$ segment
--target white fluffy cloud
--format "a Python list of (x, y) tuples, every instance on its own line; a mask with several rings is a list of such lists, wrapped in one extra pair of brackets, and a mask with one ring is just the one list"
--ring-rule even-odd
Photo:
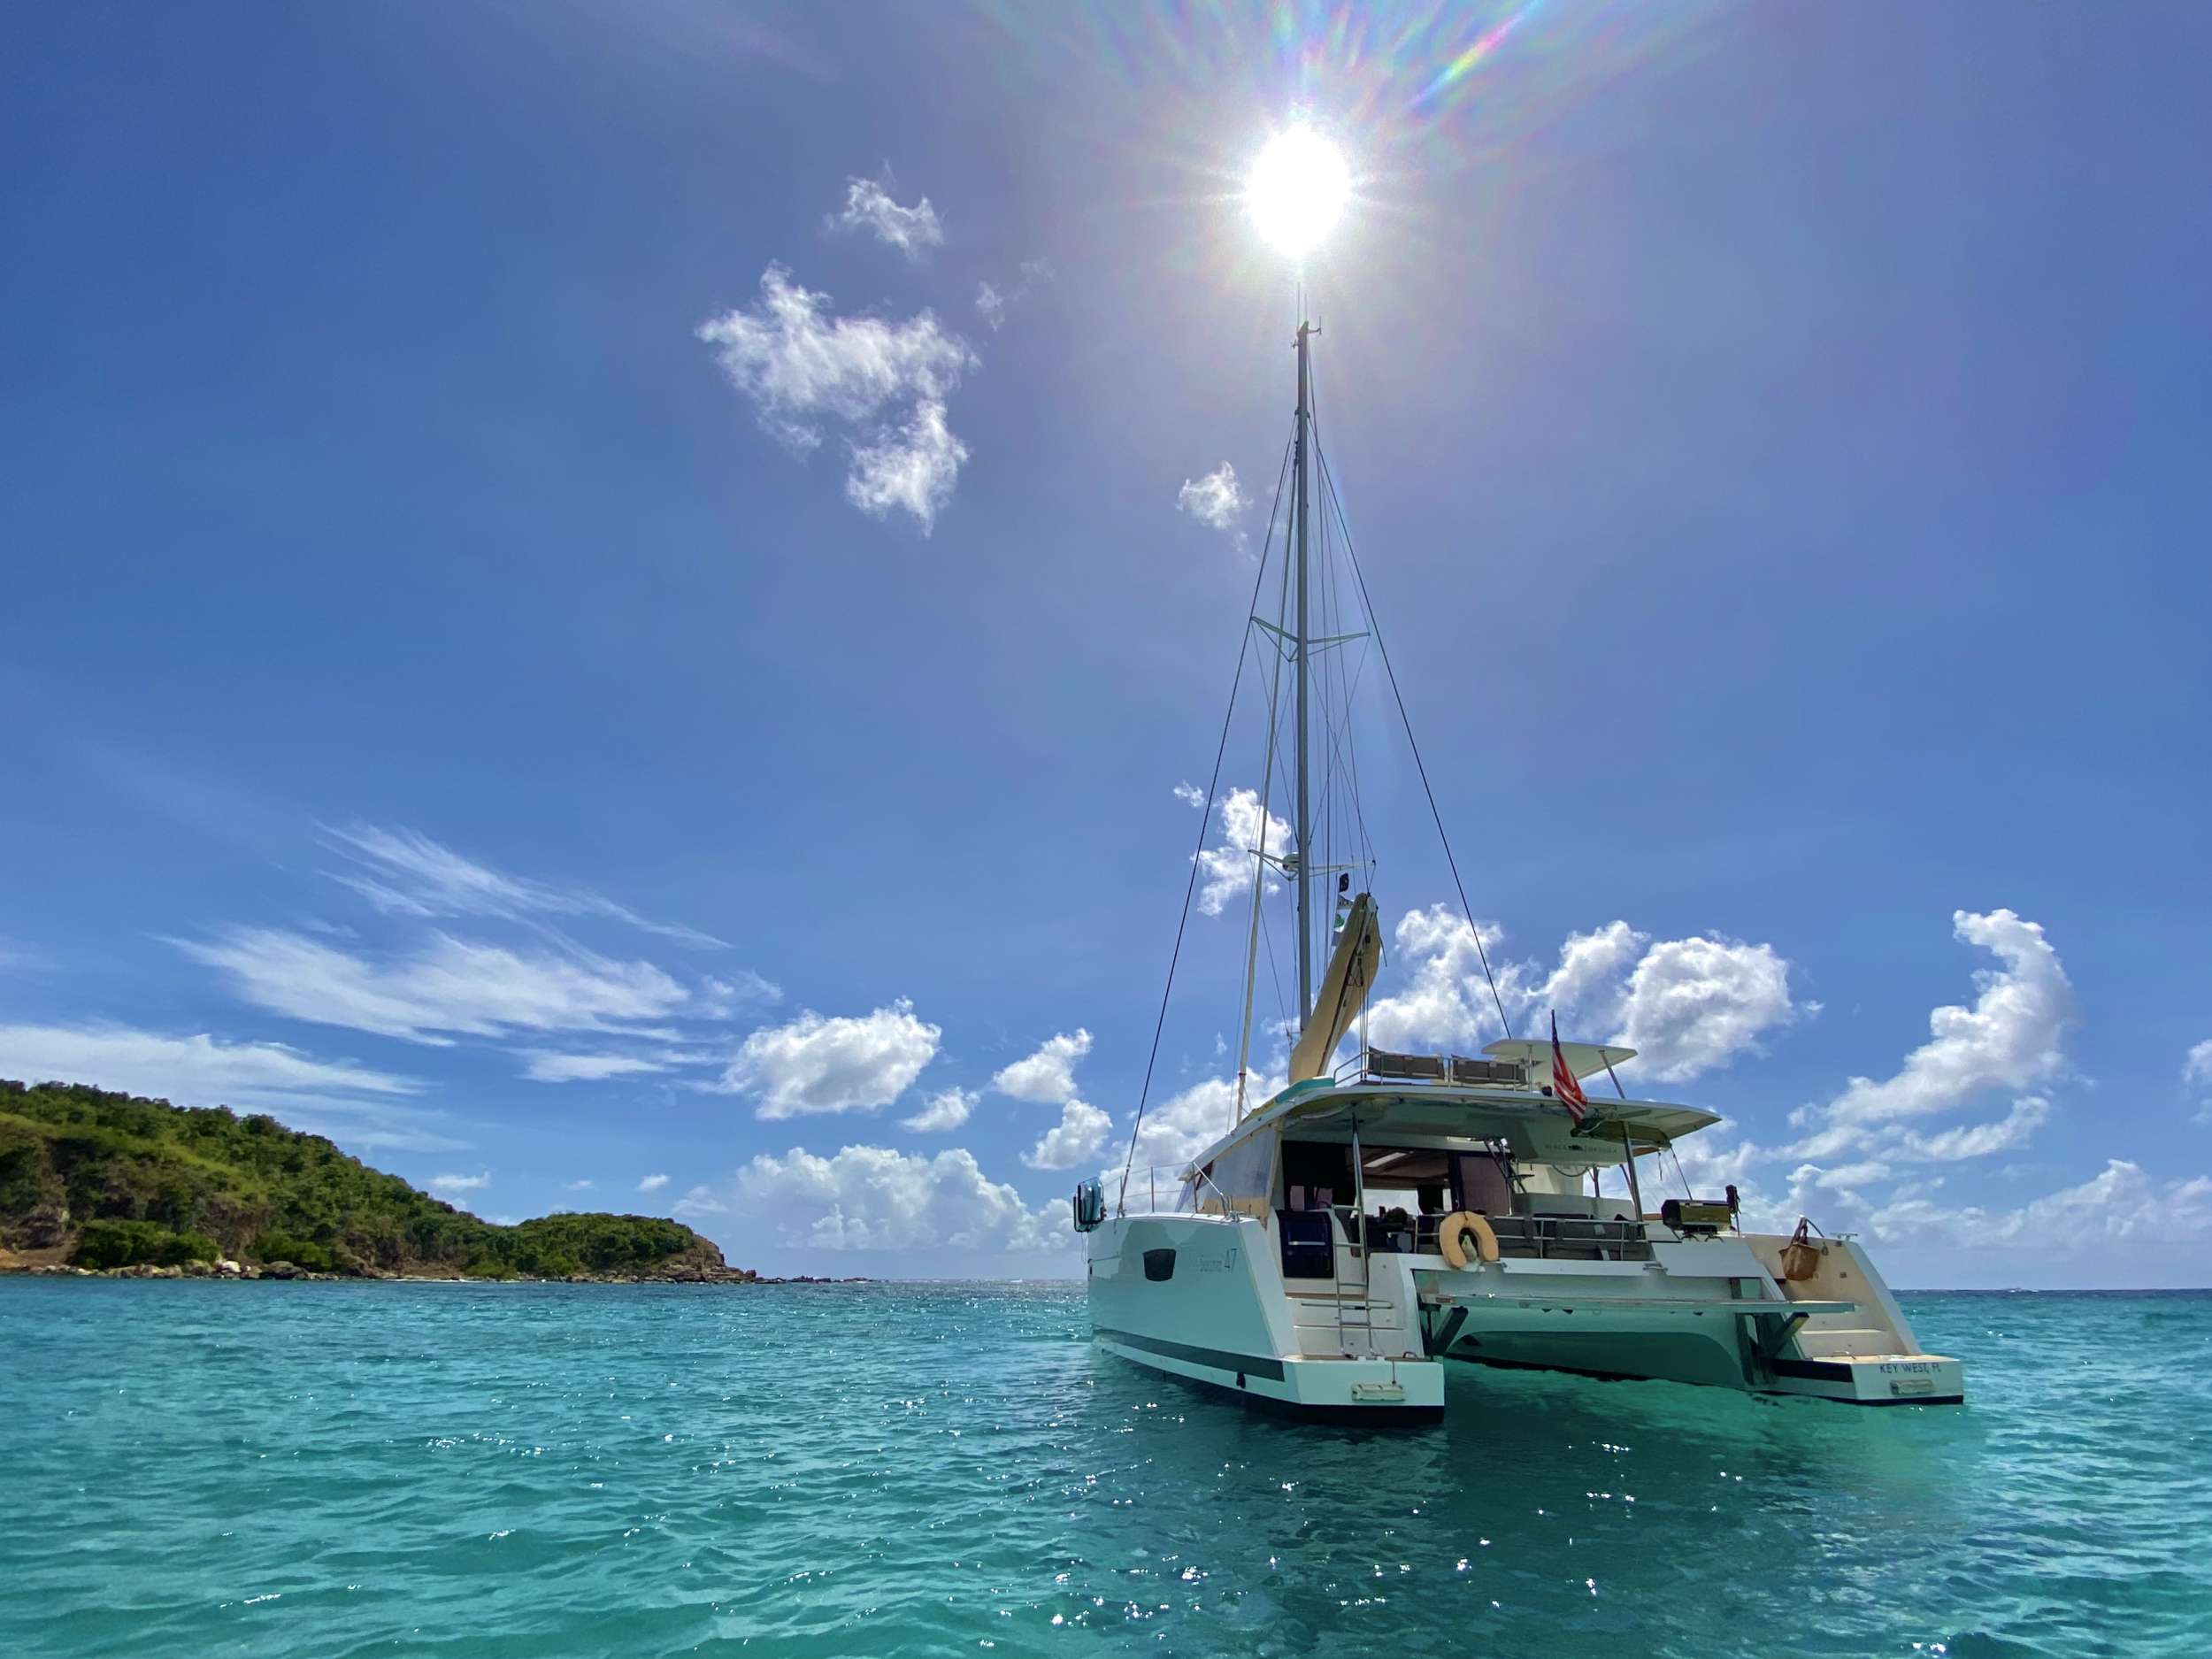
[(1036, 1052), (1000, 1070), (994, 1077), (994, 1088), (1014, 1099), (1045, 1103), (1067, 1101), (1076, 1091), (1073, 1072), (1074, 1064), (1089, 1053), (1094, 1040), (1087, 1029), (1079, 1028), (1071, 1033), (1059, 1033), (1046, 1041)]
[(519, 919), (540, 914), (605, 918), (692, 945), (724, 949), (724, 941), (690, 927), (649, 920), (619, 903), (587, 889), (563, 887), (506, 873), (465, 856), (415, 831), (357, 824), (343, 828), (323, 827), (326, 841), (356, 867), (332, 876), (387, 913), (428, 918), (467, 916)]
[[(2182, 1074), (2185, 1084), (2201, 1086), (2212, 1085), (2212, 1039), (2192, 1047), (2185, 1056)], [(2212, 1097), (2208, 1097), (2199, 1106), (2192, 1120), (2203, 1124), (2212, 1124)]]
[(1205, 526), (1231, 537), (1241, 548), (1246, 541), (1241, 520), (1250, 503), (1230, 462), (1224, 461), (1215, 470), (1196, 479), (1186, 479), (1177, 495), (1177, 509)]
[(490, 1185), (490, 1172), (487, 1170), (474, 1176), (457, 1173), (441, 1173), (431, 1178), (427, 1184), (434, 1189), (443, 1194), (453, 1194), (481, 1190)]
[(910, 207), (898, 204), (879, 182), (858, 178), (849, 178), (844, 206), (826, 221), (833, 229), (865, 230), (912, 259), (918, 259), (926, 249), (943, 244), (944, 234), (940, 219), (926, 196)]
[[(1569, 935), (1553, 971), (1502, 956), (1503, 930), (1483, 923), (1480, 941), (1489, 952), (1499, 998), (1522, 1031), (1532, 1031), (1550, 1010), (1562, 1015), (1563, 1034), (1617, 1042), (1639, 1049), (1640, 1071), (1662, 1081), (1682, 1081), (1757, 1050), (1762, 1038), (1806, 1010), (1788, 991), (1788, 963), (1770, 946), (1705, 935), (1657, 941), (1618, 919), (1591, 932)], [(1370, 1041), (1385, 1048), (1425, 1051), (1450, 1048), (1471, 1049), (1502, 1033), (1478, 953), (1476, 931), (1464, 918), (1441, 903), (1406, 912), (1394, 931), (1402, 988), (1373, 1003), (1366, 1018)]]
[[(1364, 1018), (1368, 1040), (1376, 1047), (1393, 1051), (1429, 1051), (1450, 1048), (1471, 1048), (1487, 1037), (1502, 1035), (1482, 977), (1476, 928), (1443, 903), (1408, 911), (1394, 929), (1394, 953), (1401, 972), (1400, 989), (1371, 1002)], [(1523, 999), (1511, 965), (1495, 958), (1502, 991), (1512, 991), (1508, 1006)], [(1479, 942), (1494, 956), (1505, 935), (1494, 924), (1484, 923)]]
[(2056, 1077), (2064, 1070), (2062, 1037), (2074, 1018), (2070, 983), (2040, 926), (2003, 909), (1986, 913), (1955, 912), (1955, 937), (1987, 952), (2001, 964), (1974, 975), (1979, 994), (1972, 1008), (1946, 1005), (1931, 1012), (1931, 1040), (1908, 1056), (1897, 1073), (1879, 1080), (1857, 1076), (1826, 1108), (1801, 1108), (1792, 1119), (1801, 1127), (1815, 1128), (1798, 1149), (1804, 1157), (1824, 1158), (1869, 1144), (1869, 1132), (1904, 1120), (1950, 1111), (1993, 1089), (2025, 1087)]
[(2060, 1256), (2080, 1254), (2110, 1243), (2197, 1245), (2212, 1234), (2212, 1177), (2159, 1181), (2133, 1162), (2114, 1159), (2087, 1182), (2044, 1195), (2016, 1209), (1993, 1210), (1916, 1196), (1895, 1200), (1873, 1212), (1869, 1224), (1875, 1236), (1883, 1241), (1932, 1240), (1978, 1248), (2021, 1246)]
[[(1219, 843), (1195, 855), (1202, 877), (1196, 903), (1203, 915), (1218, 916), (1231, 901), (1250, 891), (1256, 871), (1255, 849), (1260, 848), (1263, 816), (1265, 827), (1264, 850), (1271, 858), (1279, 859), (1297, 849), (1290, 824), (1271, 812), (1263, 813), (1257, 790), (1236, 787), (1217, 803), (1217, 816), (1220, 836)], [(1202, 795), (1192, 801), (1188, 785), (1181, 785), (1175, 793), (1193, 805), (1202, 805)]]
[(977, 1094), (957, 1087), (948, 1087), (928, 1097), (920, 1111), (901, 1120), (901, 1126), (914, 1133), (940, 1133), (960, 1127), (967, 1121), (979, 1100)]
[(645, 961), (617, 962), (572, 947), (563, 952), (521, 952), (437, 933), (412, 954), (376, 960), (288, 930), (239, 927), (211, 942), (172, 941), (191, 958), (227, 973), (239, 995), (265, 1010), (304, 1021), (354, 1029), (435, 1046), (449, 1046), (452, 1035), (497, 1036), (511, 1031), (636, 1031), (687, 1010), (693, 994), (662, 970)]
[(641, 1178), (637, 1186), (637, 1191), (641, 1194), (654, 1193), (667, 1186), (671, 1179), (667, 1173), (651, 1173)]
[(971, 455), (967, 446), (949, 430), (943, 402), (926, 398), (918, 403), (905, 422), (879, 429), (873, 441), (854, 447), (845, 488), (849, 501), (875, 518), (883, 518), (894, 508), (903, 508), (921, 523), (926, 534), (936, 515), (949, 502), (959, 470)]
[(782, 267), (772, 265), (763, 275), (757, 305), (732, 311), (699, 326), (698, 336), (711, 347), (732, 385), (752, 402), (763, 426), (796, 454), (818, 447), (830, 421), (843, 426), (851, 442), (847, 495), (864, 510), (880, 516), (896, 506), (911, 512), (926, 533), (949, 496), (969, 451), (947, 426), (945, 402), (977, 360), (968, 345), (926, 310), (903, 321), (830, 315), (827, 296), (798, 286)]
[(1681, 1080), (1726, 1064), (1739, 1053), (1758, 1052), (1761, 1035), (1789, 1022), (1795, 1013), (1788, 987), (1788, 964), (1769, 945), (1700, 936), (1654, 944), (1637, 963), (1627, 981), (1617, 1035), (1622, 1042), (1639, 1050), (1640, 1061), (1659, 1080)]
[(179, 1036), (109, 1024), (58, 1026), (18, 1024), (0, 1026), (0, 1075), (23, 1080), (76, 1082), (197, 1107), (222, 1106), (276, 1115), (291, 1126), (331, 1136), (360, 1149), (450, 1150), (467, 1144), (445, 1132), (441, 1115), (399, 1103), (424, 1088), (420, 1080), (344, 1061), (324, 1061), (280, 1043), (222, 1041), (206, 1033)]
[(808, 1010), (790, 1023), (751, 1033), (725, 1073), (723, 1088), (756, 1097), (757, 1117), (770, 1121), (803, 1114), (872, 1110), (895, 1102), (937, 1054), (941, 1029), (915, 1017), (906, 999), (862, 1016), (827, 1018)]
[(1059, 1123), (1043, 1134), (1023, 1157), (1023, 1162), (1033, 1169), (1050, 1171), (1069, 1170), (1094, 1160), (1112, 1125), (1109, 1113), (1072, 1098), (1064, 1103)]
[[(826, 1157), (795, 1148), (782, 1156), (757, 1155), (737, 1172), (731, 1209), (768, 1229), (780, 1244), (820, 1249), (917, 1251), (936, 1248), (987, 1252), (1034, 1251), (1064, 1248), (1075, 1241), (1064, 1203), (1050, 1202), (1033, 1211), (1013, 1187), (989, 1180), (969, 1151), (955, 1148), (926, 1156), (880, 1147), (850, 1145)], [(685, 1200), (695, 1212), (713, 1213), (711, 1194)]]
[[(1184, 1164), (1233, 1128), (1236, 1117), (1236, 1088), (1234, 1077), (1208, 1078), (1147, 1109), (1138, 1131), (1131, 1164), (1136, 1170), (1175, 1167)], [(1264, 1102), (1285, 1086), (1283, 1078), (1254, 1076), (1248, 1084), (1245, 1103), (1248, 1110)]]
[(980, 280), (978, 285), (975, 303), (978, 311), (995, 332), (1002, 326), (1009, 302), (997, 288), (988, 280)]

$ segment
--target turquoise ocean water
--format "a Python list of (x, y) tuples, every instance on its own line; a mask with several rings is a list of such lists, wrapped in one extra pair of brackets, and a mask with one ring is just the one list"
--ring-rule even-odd
[(1080, 1286), (879, 1286), (721, 1288), (0, 1280), (0, 1653), (11, 1655), (894, 1654), (1127, 1652), (1308, 1655), (2212, 1655), (2212, 1295), (1916, 1295), (1907, 1303), (1927, 1346), (1969, 1360), (1967, 1408), (1860, 1410), (1658, 1385), (1461, 1371), (1442, 1427), (1377, 1435), (1252, 1416), (1092, 1351)]

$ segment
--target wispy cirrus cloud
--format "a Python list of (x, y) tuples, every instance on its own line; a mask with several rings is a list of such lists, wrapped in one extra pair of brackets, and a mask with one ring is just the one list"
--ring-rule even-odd
[(771, 264), (761, 278), (759, 301), (701, 324), (696, 336), (710, 347), (731, 385), (753, 403), (760, 425), (795, 455), (818, 449), (833, 424), (849, 438), (848, 499), (879, 518), (896, 507), (912, 514), (926, 534), (951, 495), (969, 450), (948, 425), (947, 401), (978, 360), (965, 342), (926, 309), (902, 321), (831, 313), (828, 296), (797, 285), (782, 265)]
[(724, 949), (726, 942), (689, 926), (650, 920), (626, 906), (588, 889), (562, 887), (507, 873), (453, 850), (418, 831), (357, 823), (342, 827), (320, 826), (326, 843), (353, 863), (353, 870), (331, 872), (332, 878), (369, 900), (381, 912), (428, 919), (468, 917), (525, 920), (541, 916), (606, 918), (689, 945)]
[(521, 1050), (526, 1065), (523, 1076), (528, 1080), (554, 1083), (575, 1081), (603, 1081), (620, 1077), (662, 1072), (671, 1069), (667, 1060), (636, 1055), (616, 1053), (568, 1053), (542, 1049)]
[(883, 182), (854, 177), (849, 179), (843, 207), (826, 219), (827, 228), (841, 231), (865, 231), (912, 260), (919, 260), (926, 249), (942, 245), (946, 238), (940, 217), (927, 196), (923, 195), (911, 207), (896, 203)]
[(380, 956), (349, 950), (288, 929), (239, 927), (210, 941), (171, 940), (188, 957), (224, 972), (240, 997), (266, 1010), (305, 1022), (349, 1028), (439, 1047), (450, 1046), (457, 1036), (500, 1037), (513, 1033), (590, 1032), (664, 1037), (672, 1034), (657, 1023), (685, 1015), (695, 1008), (695, 993), (649, 962), (613, 960), (572, 947), (561, 951), (521, 951), (434, 933), (426, 943), (405, 952)]
[(1048, 261), (1040, 258), (1021, 263), (1019, 280), (1010, 285), (982, 279), (978, 284), (974, 304), (980, 317), (995, 333), (1001, 328), (1011, 310), (1027, 297), (1033, 286), (1051, 280), (1052, 268)]

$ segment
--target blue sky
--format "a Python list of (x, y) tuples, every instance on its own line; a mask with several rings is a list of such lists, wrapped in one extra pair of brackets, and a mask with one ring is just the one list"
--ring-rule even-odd
[[(1350, 153), (1359, 200), (1310, 272), (1330, 458), (1479, 918), (1521, 1018), (1638, 1041), (1630, 1087), (1725, 1112), (1693, 1173), (1869, 1235), (1901, 1284), (2199, 1284), (2212, 1219), (2212, 1002), (2204, 969), (2208, 445), (2202, 8), (2142, 4), (2113, 17), (1999, 4), (1609, 9), (1555, 3), (1337, 22), (1319, 11), (641, 5), (18, 7), (2, 22), (0, 605), (8, 643), (0, 830), (0, 1070), (273, 1111), (495, 1217), (583, 1206), (677, 1212), (765, 1270), (1063, 1272), (1062, 1194), (1125, 1145), (1197, 823), (1176, 787), (1205, 782), (1290, 409), (1291, 280), (1242, 217), (1238, 182), (1263, 140), (1302, 107)], [(1464, 928), (1406, 754), (1375, 712), (1361, 756), (1390, 957), (1382, 1022), (1402, 1041), (1464, 1049), (1484, 1041)], [(1234, 1037), (1244, 911), (1233, 895), (1194, 926), (1145, 1154), (1172, 1157), (1214, 1120)], [(1255, 785), (1257, 742), (1231, 751), (1224, 788)]]

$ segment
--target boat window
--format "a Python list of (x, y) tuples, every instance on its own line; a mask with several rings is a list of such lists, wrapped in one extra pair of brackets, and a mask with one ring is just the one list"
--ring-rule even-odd
[(1221, 1196), (1232, 1201), (1254, 1200), (1264, 1204), (1270, 1196), (1273, 1162), (1274, 1137), (1263, 1134), (1256, 1134), (1224, 1152), (1210, 1169), (1211, 1182)]
[(1439, 1149), (1378, 1148), (1363, 1148), (1362, 1168), (1365, 1218), (1372, 1225), (1369, 1233), (1378, 1249), (1404, 1252), (1433, 1250), (1437, 1226), (1448, 1207), (1450, 1154)]
[(1293, 1210), (1329, 1208), (1337, 1203), (1349, 1203), (1353, 1190), (1349, 1148), (1344, 1145), (1287, 1141), (1282, 1143), (1282, 1160), (1286, 1207)]

